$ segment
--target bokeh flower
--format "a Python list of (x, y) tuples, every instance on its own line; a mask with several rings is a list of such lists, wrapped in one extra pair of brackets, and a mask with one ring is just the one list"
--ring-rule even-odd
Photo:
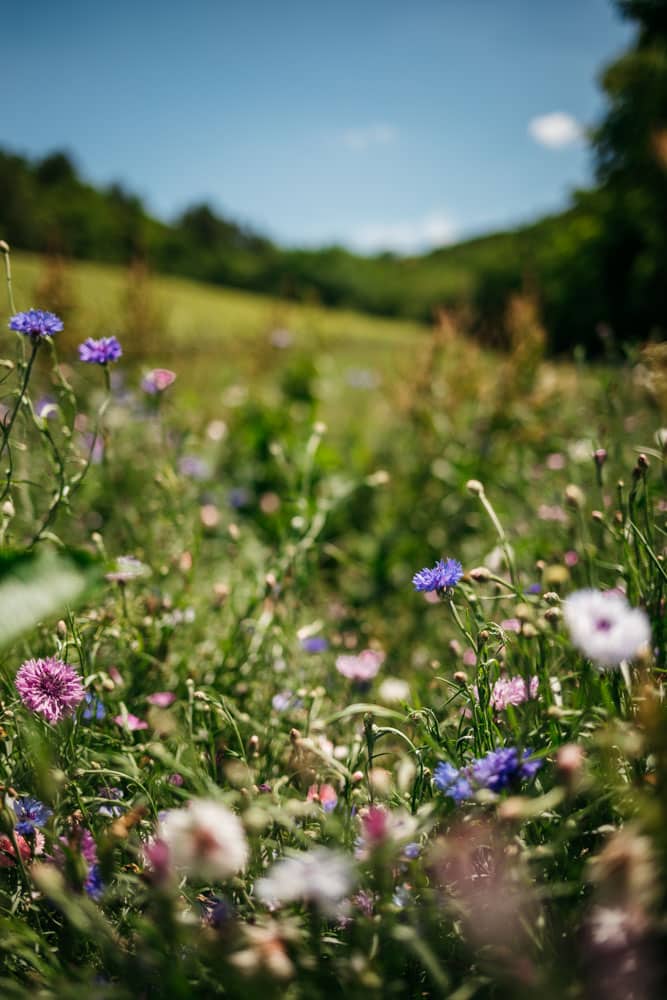
[(137, 579), (150, 575), (150, 568), (134, 557), (130, 556), (120, 556), (115, 561), (110, 571), (105, 574), (105, 578), (109, 581), (123, 584), (131, 581)]
[(37, 309), (30, 309), (13, 315), (9, 322), (9, 328), (17, 332), (30, 337), (37, 342), (42, 338), (50, 337), (63, 330), (63, 322), (57, 315), (51, 312)]
[(385, 658), (385, 653), (370, 649), (366, 649), (356, 655), (341, 655), (337, 657), (335, 665), (338, 672), (347, 678), (361, 684), (368, 683), (376, 676)]
[(42, 715), (49, 723), (55, 723), (73, 714), (77, 707), (84, 698), (85, 692), (79, 675), (73, 667), (53, 657), (27, 660), (21, 667), (16, 675), (15, 684), (22, 701), (30, 710)]
[(170, 370), (161, 368), (156, 368), (147, 373), (143, 378), (141, 382), (141, 388), (147, 393), (151, 395), (156, 395), (163, 392), (172, 385), (176, 378), (176, 373)]
[(461, 563), (454, 559), (438, 560), (433, 569), (425, 568), (414, 575), (412, 582), (416, 591), (424, 592), (439, 591), (445, 591), (457, 585), (463, 575), (463, 569)]
[(349, 893), (353, 884), (353, 870), (349, 858), (339, 852), (323, 847), (285, 857), (273, 866), (265, 877), (258, 880), (255, 887), (255, 893), (262, 902), (272, 905), (301, 901), (310, 902), (327, 915), (335, 915), (339, 904)]
[(122, 354), (122, 349), (120, 344), (115, 336), (111, 336), (98, 339), (89, 338), (78, 347), (79, 359), (83, 362), (87, 363), (104, 365), (118, 360)]
[(616, 591), (603, 592), (595, 589), (583, 589), (572, 594), (564, 601), (563, 615), (574, 645), (601, 669), (617, 667), (622, 661), (633, 659), (651, 641), (651, 631), (648, 617), (642, 609), (631, 607), (624, 595)]
[(166, 845), (169, 852), (169, 862), (175, 868), (195, 878), (206, 880), (226, 880), (244, 869), (248, 861), (249, 851), (243, 826), (239, 818), (225, 806), (215, 800), (200, 799), (191, 801), (185, 808), (170, 810), (163, 815), (158, 825), (156, 839)]
[(115, 716), (113, 721), (118, 725), (125, 728), (131, 732), (148, 729), (148, 723), (131, 713), (126, 713)]

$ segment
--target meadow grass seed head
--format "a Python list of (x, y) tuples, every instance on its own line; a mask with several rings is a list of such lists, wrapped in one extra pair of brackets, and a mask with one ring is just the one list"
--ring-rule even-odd
[(53, 657), (25, 661), (16, 675), (15, 684), (21, 699), (27, 708), (43, 717), (52, 724), (72, 715), (86, 695), (79, 675), (73, 667)]

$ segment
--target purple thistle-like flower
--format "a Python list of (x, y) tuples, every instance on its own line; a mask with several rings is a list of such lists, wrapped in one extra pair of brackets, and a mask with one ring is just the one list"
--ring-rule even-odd
[(461, 563), (454, 559), (438, 560), (433, 569), (425, 568), (414, 575), (412, 582), (416, 591), (426, 592), (446, 590), (455, 586), (463, 576), (463, 569)]
[(115, 336), (111, 336), (98, 339), (89, 338), (79, 346), (79, 359), (83, 362), (87, 363), (104, 365), (118, 360), (122, 354), (122, 349), (120, 344)]
[(50, 337), (63, 330), (63, 322), (57, 315), (51, 312), (35, 309), (31, 309), (18, 313), (11, 317), (8, 325), (10, 329), (27, 336), (37, 341), (45, 337)]
[(49, 723), (55, 723), (73, 714), (76, 708), (84, 698), (85, 693), (80, 677), (73, 667), (52, 657), (41, 659), (32, 659), (25, 662), (16, 675), (15, 684), (21, 699), (28, 709), (42, 715)]
[(13, 800), (12, 804), (17, 818), (15, 830), (18, 834), (25, 836), (34, 833), (36, 827), (40, 827), (46, 824), (53, 811), (38, 800), (31, 797), (20, 797)]

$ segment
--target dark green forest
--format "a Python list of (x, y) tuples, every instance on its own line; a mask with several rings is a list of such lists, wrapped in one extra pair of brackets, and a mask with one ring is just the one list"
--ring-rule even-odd
[(153, 270), (278, 296), (429, 322), (443, 308), (457, 311), (466, 327), (484, 342), (502, 346), (508, 301), (519, 290), (535, 298), (554, 353), (565, 352), (581, 344), (593, 355), (614, 340), (619, 344), (660, 338), (667, 327), (667, 3), (663, 0), (626, 0), (617, 6), (638, 28), (630, 49), (601, 72), (600, 82), (607, 100), (607, 112), (590, 137), (595, 186), (572, 194), (570, 206), (562, 213), (510, 231), (488, 235), (410, 258), (387, 253), (365, 258), (336, 245), (317, 250), (286, 249), (218, 214), (207, 204), (194, 205), (170, 223), (152, 218), (140, 199), (118, 184), (99, 190), (83, 180), (71, 155), (58, 151), (34, 162), (9, 151), (0, 152), (0, 232), (14, 248), (116, 264), (142, 260)]

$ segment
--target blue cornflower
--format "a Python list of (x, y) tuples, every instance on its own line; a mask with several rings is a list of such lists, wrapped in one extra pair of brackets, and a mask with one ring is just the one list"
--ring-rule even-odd
[(521, 779), (529, 779), (533, 777), (541, 765), (541, 761), (527, 761), (532, 751), (527, 748), (520, 758), (518, 749), (512, 747), (491, 751), (482, 758), (474, 760), (470, 767), (470, 774), (478, 786), (498, 792), (514, 784)]
[(327, 638), (316, 636), (312, 636), (301, 639), (301, 646), (304, 651), (308, 653), (313, 654), (324, 652), (329, 648), (329, 644)]
[(9, 328), (17, 332), (30, 337), (36, 342), (45, 337), (50, 337), (63, 330), (63, 322), (58, 316), (51, 312), (35, 309), (30, 309), (19, 313), (10, 318)]
[(99, 697), (88, 692), (85, 696), (85, 702), (86, 706), (82, 712), (82, 718), (87, 721), (94, 719), (99, 720), (103, 719), (106, 714), (106, 710), (102, 702)]
[(403, 849), (403, 856), (408, 859), (413, 860), (420, 856), (421, 851), (421, 847), (419, 843), (415, 842), (411, 842), (406, 845)]
[(44, 826), (54, 812), (38, 800), (31, 797), (20, 797), (13, 800), (13, 807), (17, 817), (16, 830), (17, 833), (24, 836), (34, 833), (36, 827)]
[(463, 576), (463, 569), (461, 563), (454, 559), (438, 560), (433, 569), (425, 568), (414, 575), (412, 582), (416, 591), (441, 591), (455, 586)]
[(111, 802), (122, 799), (123, 793), (120, 788), (113, 786), (104, 786), (99, 789), (98, 793), (100, 797), (110, 800), (110, 805), (101, 805), (98, 809), (98, 813), (110, 818), (115, 818), (122, 815), (123, 807), (111, 804)]
[(99, 900), (104, 892), (105, 886), (102, 880), (98, 863), (90, 866), (83, 887), (88, 896), (95, 901)]
[(438, 789), (458, 803), (467, 798), (472, 797), (472, 790), (469, 781), (464, 772), (457, 769), (448, 762), (439, 762), (435, 769), (433, 779), (435, 784)]
[(120, 344), (115, 336), (111, 336), (98, 339), (89, 338), (79, 346), (79, 359), (83, 362), (87, 363), (104, 365), (118, 360), (122, 354), (122, 349)]

